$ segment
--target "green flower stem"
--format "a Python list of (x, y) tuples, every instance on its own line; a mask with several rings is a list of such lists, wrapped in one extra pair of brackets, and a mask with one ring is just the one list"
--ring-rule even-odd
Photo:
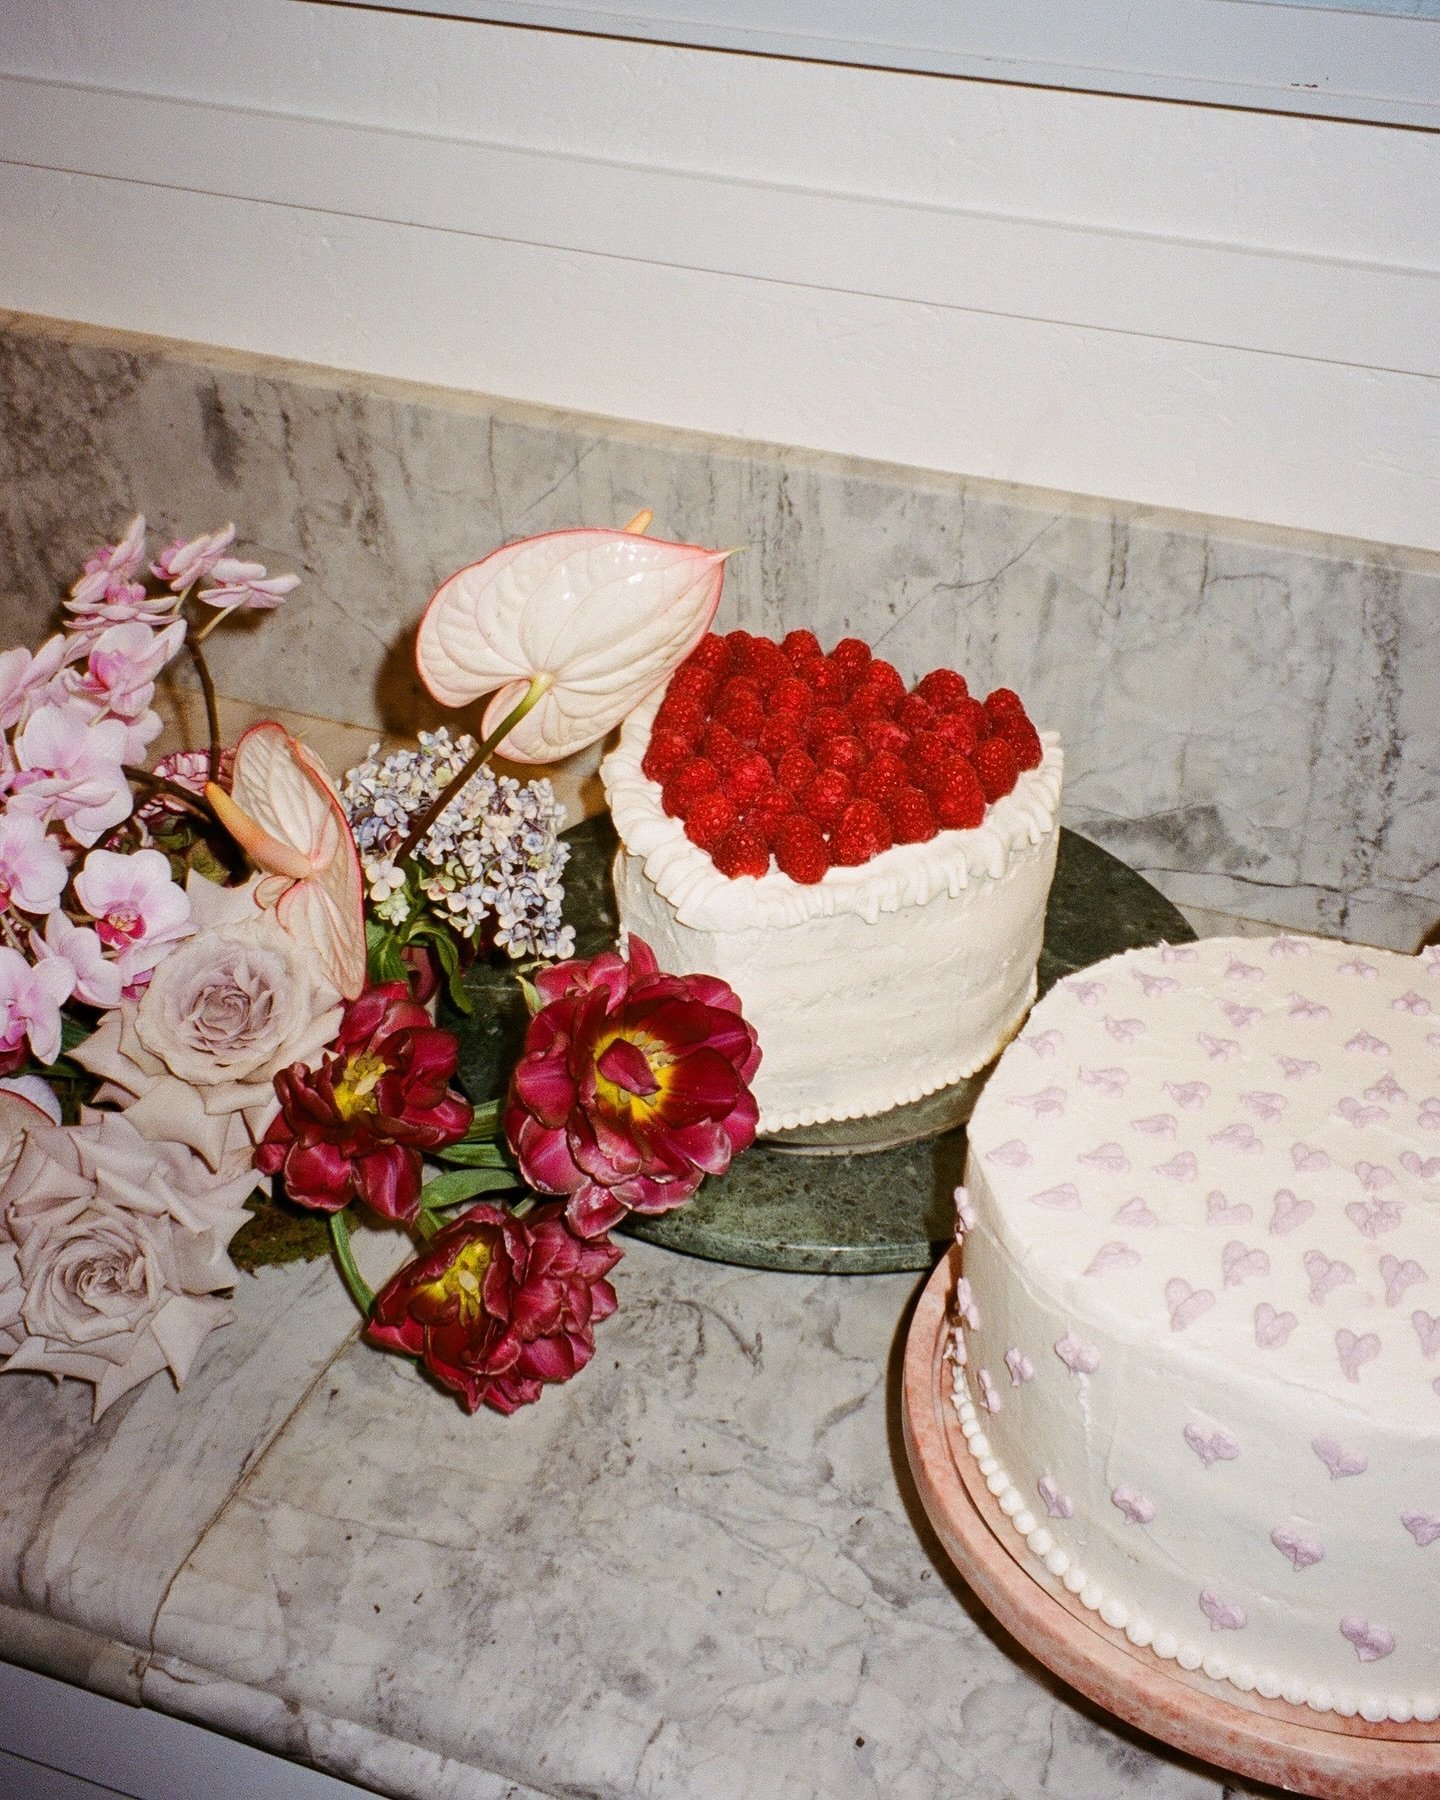
[(553, 684), (552, 677), (541, 675), (533, 679), (526, 693), (493, 733), (482, 742), (472, 757), (425, 810), (392, 858), (397, 867), (403, 865), (430, 828), (489, 758), (497, 746), (533, 708)]
[(221, 756), (221, 737), (216, 690), (206, 660), (196, 637), (187, 632), (186, 647), (200, 683), (205, 705), (209, 737), (208, 756), (208, 780), (218, 782)]
[(346, 1209), (342, 1209), (329, 1216), (329, 1231), (334, 1254), (347, 1288), (362, 1314), (368, 1319), (375, 1297), (374, 1293), (362, 1276), (354, 1259), (346, 1216)]

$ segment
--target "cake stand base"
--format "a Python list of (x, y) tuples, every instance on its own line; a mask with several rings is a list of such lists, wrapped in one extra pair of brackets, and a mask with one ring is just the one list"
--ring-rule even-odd
[(967, 1583), (997, 1621), (1054, 1674), (1107, 1711), (1161, 1741), (1224, 1770), (1323, 1800), (1433, 1800), (1440, 1791), (1440, 1725), (1371, 1724), (1251, 1695), (1161, 1660), (1103, 1624), (1030, 1557), (976, 1470), (950, 1399), (951, 1371), (943, 1360), (949, 1329), (947, 1309), (956, 1271), (953, 1256), (942, 1260), (925, 1286), (908, 1332), (903, 1370), (902, 1413), (906, 1450), (926, 1512), (946, 1551)]

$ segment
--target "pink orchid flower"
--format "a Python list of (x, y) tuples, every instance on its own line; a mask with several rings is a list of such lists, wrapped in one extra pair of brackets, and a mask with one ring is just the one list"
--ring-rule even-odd
[(8, 808), (45, 821), (63, 823), (73, 840), (87, 847), (131, 812), (134, 800), (122, 767), (127, 729), (121, 720), (95, 719), (83, 703), (49, 703), (34, 711), (14, 742), (18, 772), (12, 777)]
[(199, 590), (195, 597), (204, 604), (227, 612), (235, 609), (268, 610), (276, 608), (299, 583), (299, 577), (293, 574), (269, 577), (263, 564), (221, 557), (209, 572), (216, 585)]
[(255, 894), (261, 906), (274, 907), (278, 923), (295, 939), (312, 946), (329, 981), (345, 999), (356, 999), (366, 984), (366, 951), (361, 867), (349, 825), (328, 773), (312, 752), (272, 721), (249, 728), (236, 746), (231, 793), (207, 783), (206, 796), (224, 826), (269, 879), (260, 883)]
[(68, 962), (50, 958), (31, 965), (21, 953), (6, 945), (0, 947), (0, 1061), (13, 1057), (27, 1038), (37, 1061), (49, 1065), (58, 1057), (61, 1041), (60, 1007), (74, 988), (74, 971)]
[(127, 855), (94, 848), (75, 877), (75, 895), (95, 923), (95, 931), (103, 947), (117, 955), (128, 952), (133, 966), (153, 966), (168, 946), (192, 933), (190, 897), (172, 879), (168, 859), (158, 850), (144, 849)]
[(583, 528), (551, 533), (514, 542), (449, 577), (431, 600), (417, 633), (416, 658), (421, 681), (442, 704), (458, 708), (490, 692), (482, 729), (489, 738), (523, 702), (531, 706), (498, 747), (514, 760), (543, 764), (560, 759), (603, 736), (679, 666), (707, 629), (719, 603), (726, 552), (646, 538), (639, 532)]
[(156, 578), (165, 582), (178, 594), (183, 592), (198, 580), (210, 575), (223, 554), (234, 542), (237, 530), (232, 522), (221, 529), (189, 540), (175, 539), (161, 554), (158, 560), (151, 564), (151, 572)]
[(70, 601), (75, 610), (87, 611), (97, 602), (101, 601), (110, 587), (130, 583), (144, 563), (146, 522), (143, 514), (137, 514), (119, 542), (96, 551), (84, 564), (84, 572), (71, 588)]
[(43, 937), (32, 931), (29, 944), (38, 964), (48, 959), (65, 964), (72, 972), (73, 992), (78, 999), (103, 1010), (114, 1008), (121, 1003), (126, 985), (125, 974), (119, 964), (106, 956), (104, 945), (94, 928), (75, 925), (62, 911), (56, 910), (48, 919)]
[(56, 633), (33, 654), (22, 647), (0, 653), (0, 729), (8, 730), (23, 720), (34, 705), (36, 695), (53, 680), (66, 660), (70, 645), (64, 636)]
[(55, 911), (68, 878), (68, 867), (56, 844), (48, 837), (43, 824), (31, 814), (9, 811), (0, 814), (0, 912), (14, 906), (29, 914), (44, 915)]
[(173, 620), (158, 632), (145, 622), (131, 621), (109, 626), (91, 642), (85, 669), (71, 668), (64, 673), (65, 691), (104, 712), (130, 720), (136, 719), (150, 706), (157, 676), (182, 648), (187, 627), (183, 619)]

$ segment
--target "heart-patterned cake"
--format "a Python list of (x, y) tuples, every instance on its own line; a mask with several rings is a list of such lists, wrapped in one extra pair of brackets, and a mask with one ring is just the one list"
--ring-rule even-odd
[[(1440, 1719), (1440, 1176), (1440, 948), (1415, 958), (1286, 935), (1133, 951), (1064, 981), (1040, 1006), (989, 1082), (970, 1124), (954, 1391), (969, 1447), (1032, 1554), (1106, 1623), (1163, 1656), (1273, 1698), (1373, 1720)], [(1023, 1385), (1001, 1379), (1022, 1360), (1032, 1375)]]
[(759, 1036), (763, 1060), (753, 1084), (764, 1131), (874, 1115), (952, 1084), (989, 1063), (1019, 1026), (1033, 1001), (1045, 906), (1055, 862), (1062, 763), (1057, 741), (1037, 733), (1015, 692), (999, 687), (978, 700), (958, 672), (934, 669), (912, 684), (854, 637), (824, 653), (811, 631), (795, 630), (778, 643), (742, 631), (704, 639), (666, 688), (632, 713), (601, 772), (621, 847), (615, 881), (621, 928), (646, 940), (667, 970), (717, 974), (735, 988)]

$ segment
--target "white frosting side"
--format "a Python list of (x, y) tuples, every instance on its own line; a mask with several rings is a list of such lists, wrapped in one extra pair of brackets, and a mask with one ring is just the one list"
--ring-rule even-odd
[(659, 788), (640, 769), (658, 699), (633, 713), (601, 771), (622, 848), (614, 871), (621, 930), (644, 938), (666, 970), (715, 974), (734, 987), (759, 1038), (763, 1060), (753, 1084), (763, 1131), (868, 1116), (944, 1088), (989, 1063), (1017, 1029), (1033, 999), (1046, 902), (1057, 851), (1061, 752), (1049, 737), (1041, 769), (1028, 773), (974, 832), (943, 832), (929, 843), (897, 847), (859, 868), (832, 869), (819, 884), (802, 887), (774, 869), (763, 878), (726, 878), (661, 809)]
[(1440, 956), (1417, 959), (1284, 936), (1132, 952), (1059, 984), (1000, 1064), (971, 1120), (962, 1312), (967, 1399), (983, 1424), (984, 1449), (1032, 1549), (1109, 1623), (1185, 1666), (1320, 1710), (1399, 1720), (1440, 1718)]

